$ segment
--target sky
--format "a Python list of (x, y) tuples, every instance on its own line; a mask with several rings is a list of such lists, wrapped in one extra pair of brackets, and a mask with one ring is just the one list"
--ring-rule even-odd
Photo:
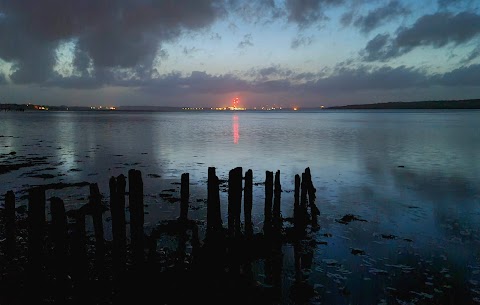
[(350, 0), (115, 0), (0, 0), (0, 103), (31, 103), (51, 105), (118, 106), (133, 106), (222, 107), (231, 105), (234, 98), (238, 97), (242, 107), (278, 106), (285, 107), (313, 107), (400, 101), (480, 99), (480, 0)]

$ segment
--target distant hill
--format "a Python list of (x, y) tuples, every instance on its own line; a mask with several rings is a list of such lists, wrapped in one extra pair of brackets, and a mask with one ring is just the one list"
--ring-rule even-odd
[(340, 106), (328, 107), (328, 109), (480, 109), (480, 99), (471, 99), (469, 100), (454, 100), (432, 101), (399, 102), (390, 102), (382, 103), (364, 104), (352, 105)]

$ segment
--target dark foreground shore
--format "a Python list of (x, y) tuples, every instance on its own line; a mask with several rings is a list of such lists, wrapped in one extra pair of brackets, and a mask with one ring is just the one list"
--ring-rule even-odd
[[(44, 187), (36, 187), (29, 190), (27, 215), (16, 216), (14, 192), (7, 192), (2, 217), (3, 238), (0, 298), (2, 304), (116, 304), (153, 302), (163, 304), (188, 304), (194, 303), (221, 304), (270, 304), (287, 303), (282, 298), (282, 246), (288, 243), (294, 246), (296, 279), (290, 290), (293, 303), (304, 303), (315, 296), (314, 288), (304, 279), (302, 270), (311, 264), (313, 251), (316, 244), (310, 233), (317, 230), (319, 211), (315, 204), (315, 192), (308, 167), (295, 181), (295, 216), (290, 219), (282, 217), (280, 211), (281, 188), (279, 171), (266, 173), (265, 190), (265, 217), (262, 233), (254, 233), (251, 214), (253, 181), (251, 169), (243, 175), (241, 168), (232, 169), (228, 181), (228, 225), (223, 226), (220, 211), (220, 182), (213, 168), (209, 168), (206, 233), (202, 241), (199, 236), (199, 222), (188, 218), (190, 197), (188, 174), (183, 174), (181, 181), (180, 216), (176, 219), (163, 221), (157, 224), (149, 235), (145, 234), (142, 173), (131, 169), (128, 176), (128, 191), (126, 191), (126, 177), (122, 175), (110, 178), (110, 202), (103, 202), (97, 184), (90, 184), (89, 202), (78, 209), (66, 211), (62, 198), (51, 197), (47, 206)], [(103, 215), (107, 211), (111, 213), (113, 241), (104, 240)], [(259, 261), (263, 262), (266, 277), (263, 284), (255, 280), (252, 268)], [(93, 236), (87, 235), (86, 218), (93, 219)], [(352, 214), (341, 219), (348, 222), (356, 219)], [(47, 222), (46, 211), (52, 216)], [(244, 213), (244, 222), (239, 218)]]

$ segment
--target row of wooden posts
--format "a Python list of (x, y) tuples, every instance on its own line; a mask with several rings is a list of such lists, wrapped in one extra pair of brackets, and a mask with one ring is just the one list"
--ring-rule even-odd
[[(64, 202), (58, 197), (50, 198), (51, 221), (50, 226), (50, 237), (54, 246), (53, 252), (57, 266), (57, 278), (63, 278), (67, 261), (68, 245), (74, 262), (72, 272), (78, 279), (85, 279), (87, 275), (86, 224), (85, 219), (86, 215), (91, 215), (93, 219), (95, 242), (95, 265), (100, 275), (105, 265), (106, 251), (102, 215), (104, 211), (102, 203), (102, 196), (96, 183), (91, 183), (89, 201), (79, 209), (66, 212)], [(145, 259), (146, 237), (144, 233), (144, 223), (143, 182), (140, 170), (131, 169), (128, 173), (128, 193), (126, 192), (127, 180), (123, 174), (116, 177), (111, 177), (109, 182), (112, 229), (112, 258), (113, 270), (120, 272), (125, 268), (127, 261), (126, 206), (126, 195), (128, 194), (128, 206), (130, 217), (130, 260), (133, 266), (142, 264)], [(221, 215), (219, 180), (213, 167), (208, 167), (208, 183), (206, 231), (206, 239), (215, 242), (215, 237), (222, 236), (232, 239), (253, 237), (252, 207), (253, 203), (253, 173), (251, 169), (247, 170), (244, 177), (240, 166), (229, 171), (228, 188), (228, 223), (225, 231)], [(40, 273), (44, 252), (44, 239), (46, 235), (46, 207), (45, 188), (36, 187), (29, 190), (28, 203), (28, 269), (34, 275)], [(316, 192), (312, 182), (310, 169), (306, 168), (302, 176), (295, 175), (294, 212), (293, 222), (297, 232), (303, 233), (309, 223), (316, 227), (319, 211), (315, 204)], [(264, 234), (281, 231), (283, 223), (281, 212), (281, 197), (280, 170), (275, 173), (267, 170), (265, 184)], [(15, 194), (9, 190), (5, 196), (5, 252), (8, 258), (14, 258), (16, 249)], [(189, 197), (189, 174), (185, 173), (181, 175), (181, 184), (180, 217), (175, 221), (181, 228), (192, 230), (194, 248), (200, 247), (196, 223), (188, 219)], [(163, 232), (157, 229), (150, 237), (149, 251), (156, 251), (156, 240)], [(67, 216), (74, 218), (74, 228), (68, 242)], [(244, 232), (242, 232), (241, 214), (242, 192), (244, 197)]]

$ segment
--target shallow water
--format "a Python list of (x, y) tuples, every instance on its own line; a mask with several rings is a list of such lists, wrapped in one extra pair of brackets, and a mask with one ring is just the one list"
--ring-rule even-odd
[[(266, 171), (281, 170), (282, 194), (282, 215), (289, 218), (293, 213), (293, 183), (295, 174), (300, 174), (309, 166), (317, 193), (317, 206), (321, 209), (320, 230), (316, 234), (317, 241), (327, 241), (326, 245), (318, 244), (313, 252), (311, 265), (304, 268), (304, 274), (318, 293), (312, 302), (344, 304), (417, 303), (467, 304), (480, 302), (480, 160), (480, 111), (336, 111), (323, 110), (315, 112), (177, 112), (160, 113), (132, 112), (46, 112), (0, 113), (0, 164), (22, 163), (25, 158), (46, 157), (45, 164), (22, 168), (0, 175), (0, 194), (14, 189), (19, 205), (24, 205), (25, 190), (32, 185), (60, 182), (72, 183), (85, 181), (98, 183), (102, 193), (108, 197), (108, 180), (112, 175), (127, 174), (130, 168), (141, 169), (145, 187), (146, 231), (162, 219), (173, 219), (179, 215), (178, 203), (170, 203), (159, 195), (174, 188), (173, 197), (179, 197), (180, 173), (190, 172), (192, 217), (204, 221), (207, 173), (208, 166), (215, 166), (220, 179), (227, 179), (229, 170), (239, 166), (253, 170), (255, 183), (263, 183)], [(282, 267), (283, 303), (288, 304), (291, 284), (295, 276), (293, 266), (293, 246), (285, 245)], [(88, 187), (48, 191), (47, 196), (59, 195), (71, 209), (87, 202)], [(253, 216), (257, 231), (261, 231), (263, 216), (263, 185), (255, 185)], [(337, 222), (344, 214), (353, 214), (367, 221), (342, 224)], [(256, 273), (259, 283), (266, 278), (260, 261)], [(222, 213), (226, 224), (226, 192), (222, 192)], [(352, 255), (352, 248), (364, 251), (363, 255)], [(31, 176), (47, 174), (38, 178)]]

